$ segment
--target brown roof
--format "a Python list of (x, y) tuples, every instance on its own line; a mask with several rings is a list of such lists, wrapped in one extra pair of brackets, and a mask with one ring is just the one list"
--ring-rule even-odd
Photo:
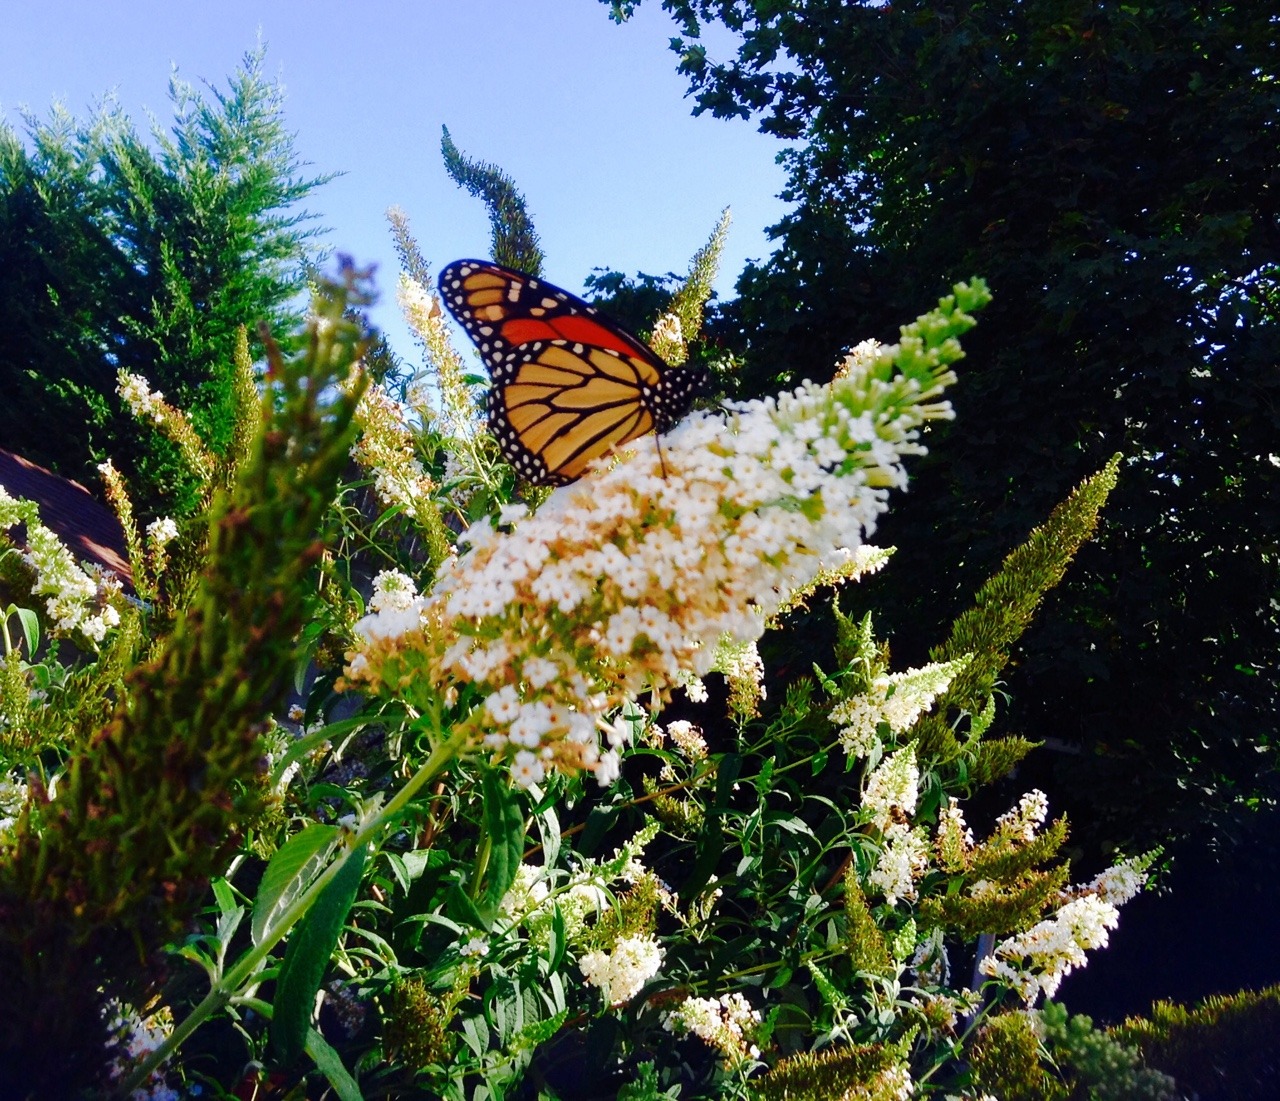
[(0, 483), (11, 496), (31, 500), (37, 504), (42, 522), (59, 537), (77, 559), (90, 561), (114, 572), (123, 581), (131, 585), (132, 578), (123, 531), (114, 513), (95, 499), (85, 487), (0, 448)]

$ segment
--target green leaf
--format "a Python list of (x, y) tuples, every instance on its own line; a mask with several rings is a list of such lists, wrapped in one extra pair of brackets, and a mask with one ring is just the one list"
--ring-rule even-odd
[(17, 615), (22, 628), (28, 651), (28, 656), (34, 657), (39, 641), (39, 624), (37, 615), (32, 609), (21, 607), (14, 607), (13, 612)]
[(271, 1034), (274, 1051), (282, 1064), (289, 1065), (303, 1052), (316, 995), (358, 889), (368, 853), (368, 846), (351, 851), (332, 880), (319, 895), (291, 935), (276, 986)]
[(305, 1044), (305, 1050), (332, 1086), (340, 1101), (364, 1101), (358, 1084), (345, 1067), (338, 1054), (315, 1029), (308, 1028)]
[(237, 908), (233, 892), (226, 878), (220, 877), (212, 881), (211, 886), (220, 913), (225, 914)]
[(251, 927), (252, 940), (255, 945), (262, 943), (282, 914), (306, 888), (322, 866), (340, 831), (334, 826), (314, 823), (293, 837), (273, 854), (264, 874), (254, 903)]
[(465, 891), (455, 882), (448, 889), (445, 896), (446, 913), (456, 923), (473, 928), (482, 928), (487, 931), (491, 928), (492, 922), (485, 919)]
[(560, 966), (564, 958), (567, 945), (567, 934), (566, 925), (563, 913), (559, 905), (554, 905), (547, 953), (550, 972), (555, 973)]
[(485, 770), (482, 779), (484, 828), (490, 843), (490, 849), (484, 889), (478, 901), (481, 912), (494, 913), (514, 881), (522, 860), (525, 837), (524, 820), (517, 794), (512, 787), (507, 771)]

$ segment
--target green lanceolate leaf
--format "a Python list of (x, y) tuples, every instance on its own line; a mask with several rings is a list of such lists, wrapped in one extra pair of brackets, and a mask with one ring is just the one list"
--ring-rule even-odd
[(271, 1031), (273, 1048), (282, 1065), (294, 1061), (303, 1051), (316, 994), (358, 889), (368, 852), (367, 847), (363, 846), (351, 852), (333, 879), (325, 888), (292, 933), (277, 982)]
[(27, 647), (28, 655), (34, 659), (39, 640), (39, 622), (36, 613), (30, 609), (11, 605), (10, 611), (18, 617)]
[(364, 1101), (358, 1084), (347, 1070), (338, 1054), (315, 1029), (307, 1028), (305, 1050), (332, 1086), (340, 1101)]
[(482, 781), (484, 825), (490, 846), (484, 889), (478, 900), (482, 912), (491, 912), (495, 910), (513, 883), (522, 859), (525, 836), (523, 815), (516, 795), (505, 772), (485, 771)]
[(252, 939), (255, 945), (262, 943), (280, 917), (303, 891), (323, 866), (339, 832), (338, 827), (316, 823), (300, 832), (274, 853), (263, 876), (254, 904), (251, 926)]

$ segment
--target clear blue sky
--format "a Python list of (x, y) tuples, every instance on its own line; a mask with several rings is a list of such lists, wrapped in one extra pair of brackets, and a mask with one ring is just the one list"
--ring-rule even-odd
[(144, 130), (148, 111), (168, 123), (167, 81), (172, 64), (186, 80), (220, 85), (261, 34), (267, 45), (267, 68), (285, 87), (287, 124), (297, 133), (297, 148), (316, 171), (346, 173), (316, 192), (308, 205), (328, 228), (330, 245), (378, 267), (383, 300), (374, 315), (401, 354), (414, 355), (394, 304), (395, 259), (383, 214), (390, 204), (405, 208), (433, 270), (458, 257), (489, 254), (488, 222), (483, 206), (448, 181), (438, 151), (442, 123), (466, 154), (502, 165), (519, 182), (543, 242), (548, 278), (578, 292), (593, 265), (658, 274), (684, 269), (726, 205), (735, 217), (718, 291), (727, 296), (746, 257), (761, 258), (771, 251), (763, 229), (781, 218), (783, 173), (773, 160), (780, 146), (747, 122), (694, 118), (668, 42), (675, 28), (654, 0), (629, 23), (617, 27), (597, 0), (367, 0), (360, 4), (323, 0), (130, 0), (18, 0), (7, 13), (0, 43), (0, 113), (16, 126), (22, 105), (42, 116), (56, 99), (81, 118), (109, 91)]

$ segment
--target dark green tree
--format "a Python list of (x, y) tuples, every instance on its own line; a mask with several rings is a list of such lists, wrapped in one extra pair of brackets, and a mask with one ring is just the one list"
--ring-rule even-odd
[(0, 393), (0, 442), (10, 449), (96, 487), (92, 464), (110, 454), (131, 478), (145, 511), (169, 497), (168, 507), (193, 504), (192, 488), (170, 443), (135, 423), (115, 394), (118, 369), (134, 371), (188, 412), (206, 443), (219, 452), (229, 444), (235, 339), (240, 325), (255, 333), (261, 321), (292, 332), (307, 271), (315, 259), (315, 231), (298, 205), (323, 178), (306, 175), (283, 119), (282, 90), (264, 76), (262, 48), (249, 53), (224, 90), (199, 91), (175, 78), (171, 83), (173, 130), (144, 135), (109, 101), (83, 124), (56, 108), (47, 122), (28, 116), (25, 136), (0, 126)]
[[(1117, 5), (1068, 0), (1009, 2), (663, 0), (682, 28), (674, 42), (700, 111), (759, 119), (761, 130), (796, 144), (784, 151), (791, 211), (773, 231), (778, 251), (745, 271), (723, 323), (749, 355), (748, 386), (762, 391), (801, 377), (827, 378), (840, 349), (867, 335), (893, 339), (889, 325), (955, 278), (982, 273), (996, 293), (954, 396), (959, 420), (930, 439), (931, 454), (877, 537), (902, 549), (869, 594), (901, 660), (913, 662), (979, 579), (1067, 490), (1119, 448), (1127, 457), (1101, 533), (1028, 635), (1010, 677), (1013, 730), (1057, 740), (1077, 753), (1061, 756), (1057, 792), (1095, 801), (1075, 822), (1101, 822), (1091, 840), (1162, 839), (1275, 802), (1280, 508), (1280, 278), (1280, 92), (1275, 5), (1183, 0)], [(735, 35), (738, 53), (714, 62), (701, 36), (707, 22)], [(612, 3), (619, 18), (635, 5)]]

